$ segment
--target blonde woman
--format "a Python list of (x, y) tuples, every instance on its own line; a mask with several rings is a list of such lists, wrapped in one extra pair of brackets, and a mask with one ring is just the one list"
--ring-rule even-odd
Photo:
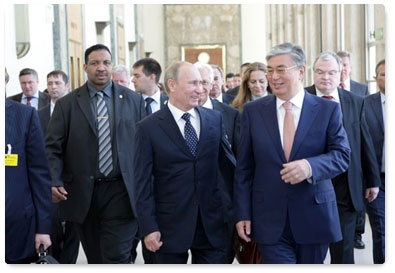
[(241, 112), (245, 103), (264, 97), (268, 94), (267, 88), (268, 84), (266, 76), (266, 65), (260, 62), (255, 62), (250, 64), (243, 75), (242, 81), (240, 87), (240, 89), (237, 95), (233, 101), (231, 105), (236, 108)]

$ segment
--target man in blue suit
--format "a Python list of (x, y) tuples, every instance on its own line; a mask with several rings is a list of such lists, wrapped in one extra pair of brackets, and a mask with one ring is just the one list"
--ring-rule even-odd
[[(51, 181), (45, 153), (44, 139), (37, 112), (33, 107), (23, 105), (19, 103), (6, 99), (5, 102), (5, 182), (5, 259), (6, 263), (30, 263), (37, 259), (37, 252), (41, 243), (46, 250), (51, 244), (50, 234), (51, 224), (51, 211), (52, 207), (51, 196)], [(8, 82), (6, 73), (6, 84)]]
[(351, 79), (350, 77), (352, 68), (351, 61), (351, 55), (349, 52), (345, 51), (340, 51), (336, 53), (342, 60), (342, 64), (343, 64), (340, 76), (340, 81), (339, 86), (343, 89), (360, 96), (365, 97), (369, 95), (369, 89), (367, 84), (360, 83)]
[[(175, 62), (167, 69), (165, 75), (165, 82), (169, 95), (169, 102), (164, 108), (147, 117), (138, 123), (135, 142), (136, 148), (134, 166), (136, 173), (136, 198), (139, 227), (147, 249), (153, 253), (153, 263), (166, 264), (188, 263), (188, 249), (192, 254), (192, 263), (227, 263), (227, 255), (224, 249), (226, 240), (225, 231), (227, 227), (224, 222), (221, 180), (218, 177), (218, 171), (222, 165), (221, 161), (229, 160), (236, 164), (231, 149), (223, 130), (221, 113), (198, 106), (198, 102), (202, 91), (202, 81), (199, 71), (191, 64), (187, 62)], [(231, 170), (223, 170), (222, 174), (225, 178)]]
[[(275, 46), (267, 55), (267, 77), (273, 94), (245, 105), (241, 120), (241, 138), (238, 153), (235, 177), (234, 196), (236, 227), (239, 236), (246, 241), (254, 240), (259, 246), (264, 263), (324, 263), (329, 243), (339, 241), (342, 237), (336, 203), (336, 198), (331, 178), (347, 170), (350, 154), (349, 144), (342, 123), (339, 105), (308, 94), (303, 87), (302, 82), (306, 69), (306, 61), (303, 49), (296, 44), (286, 43)], [(288, 160), (282, 143), (289, 145), (283, 136), (288, 138), (291, 134), (285, 134), (288, 130), (288, 121), (296, 130)], [(283, 104), (291, 103), (293, 116), (289, 121)]]
[(373, 142), (377, 163), (379, 169), (381, 182), (380, 190), (376, 199), (372, 202), (366, 204), (366, 211), (369, 217), (369, 220), (372, 231), (373, 247), (373, 259), (375, 264), (381, 264), (385, 262), (385, 103), (385, 60), (381, 60), (376, 66), (376, 77), (375, 77), (379, 91), (365, 98), (365, 114), (369, 129)]
[(354, 237), (357, 217), (358, 213), (364, 210), (364, 203), (363, 196), (369, 202), (373, 201), (376, 197), (379, 189), (380, 181), (377, 163), (375, 159), (373, 144), (371, 138), (363, 111), (364, 104), (363, 98), (339, 88), (338, 89), (339, 75), (342, 65), (342, 59), (333, 52), (323, 52), (316, 59), (313, 66), (314, 72), (314, 85), (306, 88), (307, 91), (320, 97), (329, 98), (333, 101), (339, 103), (342, 111), (343, 123), (351, 148), (351, 154), (350, 163), (347, 171), (331, 179), (335, 189), (341, 226), (342, 230), (343, 240), (335, 243), (330, 244), (331, 263), (354, 263)]

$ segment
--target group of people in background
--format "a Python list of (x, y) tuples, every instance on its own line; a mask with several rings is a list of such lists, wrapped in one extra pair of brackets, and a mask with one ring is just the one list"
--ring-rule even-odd
[(372, 230), (374, 263), (385, 263), (385, 59), (377, 63), (375, 77), (379, 92), (370, 94), (366, 86), (350, 80), (350, 55), (346, 52), (323, 52), (312, 62), (314, 84), (305, 87), (306, 57), (302, 47), (292, 43), (283, 43), (271, 48), (266, 57), (266, 63), (256, 62), (242, 64), (240, 75), (227, 74), (217, 65), (179, 61), (167, 66), (161, 85), (162, 68), (154, 58), (143, 58), (134, 63), (131, 70), (124, 66), (113, 66), (112, 54), (105, 45), (97, 44), (86, 49), (83, 67), (88, 81), (71, 92), (67, 74), (59, 70), (48, 72), (46, 93), (38, 90), (38, 73), (32, 68), (21, 69), (19, 76), (22, 93), (6, 98), (5, 127), (6, 168), (5, 259), (7, 263), (30, 263), (37, 259), (36, 252), (41, 244), (61, 263), (76, 263), (80, 242), (89, 264), (136, 262), (138, 243), (141, 247), (145, 264), (175, 264), (191, 262), (198, 264), (232, 264), (235, 257), (234, 242), (236, 237), (257, 243), (264, 264), (323, 263), (329, 249), (331, 264), (354, 264), (354, 247), (361, 242), (357, 223), (362, 222), (366, 210)]

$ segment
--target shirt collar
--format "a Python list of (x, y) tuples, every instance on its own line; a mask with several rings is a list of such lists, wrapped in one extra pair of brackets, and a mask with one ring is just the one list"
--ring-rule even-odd
[[(176, 121), (180, 121), (178, 120), (182, 119), (182, 116), (185, 112), (172, 105), (169, 100), (168, 105), (170, 111), (174, 117)], [(197, 118), (197, 114), (195, 108), (193, 108), (188, 111), (187, 111), (192, 117), (196, 119)]]
[(91, 84), (89, 82), (87, 83), (89, 92), (89, 94), (91, 98), (95, 96), (98, 91), (103, 91), (107, 96), (111, 98), (112, 92), (112, 81), (110, 81), (105, 87), (103, 90), (100, 90), (96, 88)]
[[(39, 97), (39, 92), (41, 91), (37, 90), (37, 92), (30, 97), (33, 97), (38, 99)], [(26, 96), (23, 92), (22, 95), (23, 93), (22, 98), (26, 98), (29, 96)]]
[(318, 95), (319, 97), (326, 96), (332, 96), (334, 101), (339, 102), (340, 102), (339, 94), (337, 88), (332, 92), (328, 94), (325, 94), (320, 91), (316, 88), (317, 97)]
[[(296, 95), (289, 100), (292, 104), (300, 109), (302, 108), (304, 98), (305, 94), (304, 92), (304, 88), (302, 87)], [(277, 97), (276, 99), (277, 109), (278, 109), (282, 106), (285, 101)]]
[(147, 97), (151, 97), (155, 102), (160, 103), (160, 95), (161, 93), (159, 89), (157, 89), (155, 93), (151, 96), (148, 96), (144, 94), (142, 94), (144, 101)]

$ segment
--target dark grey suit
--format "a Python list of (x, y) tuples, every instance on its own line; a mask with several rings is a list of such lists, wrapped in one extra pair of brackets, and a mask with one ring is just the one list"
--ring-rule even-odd
[[(38, 91), (39, 93), (38, 110), (39, 110), (49, 104), (50, 104), (51, 98), (48, 94), (40, 91)], [(18, 102), (21, 103), (23, 95), (22, 91), (21, 93), (9, 97), (7, 98)]]
[[(93, 221), (107, 217), (115, 217), (122, 218), (122, 221), (135, 221), (134, 184), (134, 176), (133, 161), (135, 125), (145, 115), (144, 102), (141, 96), (120, 85), (113, 83), (112, 90), (112, 98), (114, 113), (113, 152), (113, 157), (118, 161), (120, 177), (112, 181), (99, 182), (96, 177), (98, 166), (98, 144), (96, 124), (96, 116), (92, 110), (88, 87), (86, 84), (58, 100), (47, 130), (46, 141), (47, 155), (50, 165), (53, 186), (64, 186), (68, 193), (67, 200), (60, 203), (60, 215), (63, 219), (84, 225), (86, 221)], [(118, 260), (113, 255), (121, 254), (130, 255), (131, 242), (134, 238), (137, 226), (129, 227), (129, 233), (120, 224), (118, 231), (113, 227), (113, 235), (118, 237), (112, 240), (124, 241), (124, 247), (129, 247), (128, 251), (121, 249), (103, 249), (102, 242), (92, 242), (95, 238), (82, 238), (90, 234), (82, 236), (80, 231), (80, 238), (89, 262), (97, 263), (130, 262), (126, 260)], [(97, 211), (93, 209), (96, 204), (91, 200), (103, 200), (112, 196), (120, 200), (111, 207), (104, 207)], [(85, 240), (98, 244), (97, 249), (87, 249), (93, 253), (91, 257), (84, 244)], [(96, 260), (98, 255), (95, 251), (105, 252), (103, 260)], [(99, 223), (101, 230), (106, 228), (103, 223)]]
[[(372, 141), (363, 111), (364, 105), (363, 97), (353, 94), (338, 87), (339, 96), (343, 117), (343, 124), (348, 137), (351, 149), (351, 160), (347, 171), (331, 180), (335, 189), (343, 237), (342, 241), (330, 245), (331, 255), (331, 263), (354, 263), (354, 237), (357, 213), (359, 211), (363, 211), (364, 207), (364, 203), (363, 196), (365, 195), (363, 181), (366, 180), (366, 188), (377, 187), (380, 185), (380, 179)], [(305, 88), (310, 93), (316, 95), (315, 85)]]

